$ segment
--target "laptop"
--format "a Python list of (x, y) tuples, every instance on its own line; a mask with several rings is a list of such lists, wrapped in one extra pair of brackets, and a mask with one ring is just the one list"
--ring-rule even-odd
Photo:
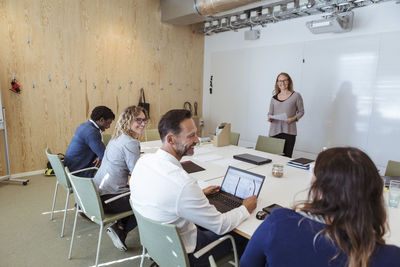
[(258, 197), (262, 186), (265, 179), (265, 176), (246, 171), (235, 167), (229, 166), (224, 178), (219, 192), (215, 194), (207, 196), (209, 200), (210, 204), (214, 205), (219, 212), (224, 213), (240, 206), (241, 206), (244, 199), (253, 195), (255, 195)]
[(242, 154), (234, 155), (233, 158), (239, 160), (257, 165), (260, 165), (265, 164), (271, 162), (271, 159), (266, 158), (250, 154), (246, 153), (244, 154)]

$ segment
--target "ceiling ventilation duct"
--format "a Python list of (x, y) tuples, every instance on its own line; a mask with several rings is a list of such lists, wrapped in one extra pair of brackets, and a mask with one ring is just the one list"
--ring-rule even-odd
[(214, 15), (218, 13), (224, 12), (228, 10), (230, 10), (243, 6), (256, 2), (258, 2), (261, 0), (197, 0), (197, 9), (201, 15), (206, 16)]
[(161, 0), (161, 13), (163, 22), (179, 25), (187, 25), (202, 22), (204, 22), (202, 28), (197, 29), (196, 32), (208, 35), (228, 31), (235, 31), (245, 28), (264, 27), (271, 23), (275, 23), (286, 20), (307, 16), (319, 14), (331, 14), (329, 15), (324, 15), (324, 19), (316, 20), (308, 22), (307, 25), (311, 32), (315, 33), (334, 32), (338, 33), (351, 31), (353, 22), (353, 9), (394, 0)]
[(187, 25), (204, 21), (210, 16), (223, 12), (244, 6), (256, 2), (260, 2), (260, 0), (161, 0), (161, 9), (162, 21), (168, 23), (179, 25)]

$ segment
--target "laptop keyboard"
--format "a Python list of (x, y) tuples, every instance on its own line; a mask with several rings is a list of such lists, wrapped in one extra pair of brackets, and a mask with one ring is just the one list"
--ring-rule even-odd
[(236, 200), (219, 193), (219, 194), (214, 195), (209, 198), (210, 199), (210, 203), (214, 205), (218, 211), (222, 212), (223, 213), (229, 211), (242, 205), (242, 201)]

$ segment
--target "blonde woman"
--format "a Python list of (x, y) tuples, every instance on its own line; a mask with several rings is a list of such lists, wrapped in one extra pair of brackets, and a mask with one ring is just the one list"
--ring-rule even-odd
[[(137, 139), (142, 133), (147, 123), (148, 119), (143, 107), (131, 106), (124, 110), (117, 121), (113, 135), (106, 148), (102, 163), (93, 180), (97, 186), (103, 205), (104, 213), (117, 213), (131, 210), (129, 202), (129, 196), (123, 197), (115, 201), (105, 204), (104, 201), (122, 193), (130, 192), (128, 184), (128, 177), (132, 171), (140, 155), (140, 144)], [(119, 221), (108, 228), (107, 233), (111, 238), (115, 246), (122, 251), (126, 251), (125, 239), (129, 231), (135, 228), (137, 224), (133, 215)]]
[(240, 267), (255, 266), (290, 266), (303, 267), (316, 266), (320, 267), (325, 266), (372, 267), (377, 266), (393, 267), (400, 266), (400, 248), (392, 245), (386, 245), (384, 237), (387, 230), (386, 219), (386, 212), (383, 194), (383, 180), (380, 176), (376, 167), (368, 155), (356, 148), (350, 147), (339, 147), (326, 150), (320, 153), (317, 158), (307, 200), (297, 205), (293, 210), (284, 208), (273, 211), (254, 233), (247, 246), (240, 263)]

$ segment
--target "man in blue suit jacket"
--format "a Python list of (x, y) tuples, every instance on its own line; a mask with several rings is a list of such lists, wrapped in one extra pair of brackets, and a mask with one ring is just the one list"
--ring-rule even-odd
[[(115, 116), (111, 109), (105, 106), (96, 106), (92, 112), (89, 121), (83, 123), (78, 126), (65, 154), (64, 165), (68, 167), (70, 171), (73, 171), (95, 166), (99, 166), (103, 157), (105, 149), (105, 146), (102, 140), (101, 132), (109, 128), (112, 122), (115, 118)], [(77, 174), (82, 177), (93, 177), (94, 173), (94, 170), (88, 171)]]

